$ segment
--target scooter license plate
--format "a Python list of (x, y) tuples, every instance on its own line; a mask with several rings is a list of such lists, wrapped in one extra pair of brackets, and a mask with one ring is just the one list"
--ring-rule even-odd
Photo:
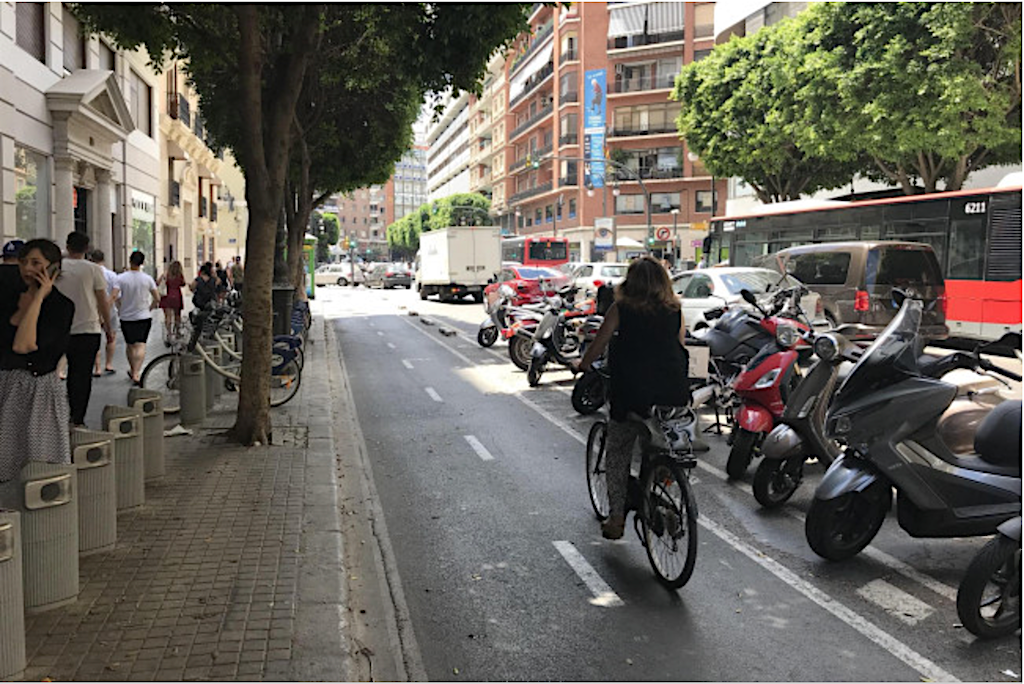
[(544, 355), (546, 351), (544, 345), (538, 342), (535, 342), (532, 348), (532, 357), (540, 357)]

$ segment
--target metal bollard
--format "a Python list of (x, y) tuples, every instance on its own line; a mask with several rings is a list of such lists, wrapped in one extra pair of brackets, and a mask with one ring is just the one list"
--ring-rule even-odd
[(77, 600), (79, 588), (79, 569), (78, 506), (75, 500), (76, 484), (76, 468), (72, 465), (59, 465), (30, 461), (20, 472), (21, 507), (24, 608), (26, 614), (31, 615), (59, 607)]
[(163, 399), (161, 392), (139, 388), (131, 388), (128, 394), (128, 403), (133, 407), (142, 411), (142, 434), (144, 461), (145, 480), (149, 481), (165, 476), (164, 426)]
[(114, 434), (114, 457), (118, 511), (135, 508), (143, 505), (145, 501), (145, 463), (142, 447), (142, 411), (138, 409), (118, 406), (106, 406), (103, 411), (102, 418), (105, 430)]
[(0, 510), (0, 679), (7, 681), (17, 679), (26, 667), (23, 580), (22, 554), (20, 532), (20, 514), (13, 510)]
[(186, 354), (181, 357), (180, 410), (180, 422), (184, 426), (200, 423), (205, 420), (207, 412), (205, 362), (199, 355)]
[(72, 461), (77, 470), (79, 539), (79, 554), (86, 555), (108, 550), (115, 546), (117, 534), (117, 492), (114, 459), (114, 433), (77, 428), (70, 433)]
[[(207, 412), (212, 411), (221, 393), (221, 389), (223, 385), (223, 377), (208, 363), (205, 367), (205, 382), (206, 404)], [(221, 348), (218, 343), (211, 341), (207, 347), (204, 343), (204, 348), (213, 362), (219, 366), (222, 364)]]

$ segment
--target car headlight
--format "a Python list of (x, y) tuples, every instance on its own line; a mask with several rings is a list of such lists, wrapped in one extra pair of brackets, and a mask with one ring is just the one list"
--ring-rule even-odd
[(788, 348), (796, 344), (798, 338), (798, 334), (797, 330), (794, 326), (786, 324), (780, 324), (777, 328), (776, 336), (778, 344), (784, 348)]
[(814, 353), (821, 359), (825, 361), (829, 361), (835, 358), (838, 354), (839, 350), (839, 346), (838, 342), (834, 336), (828, 334), (824, 334), (817, 337), (814, 343)]
[(754, 389), (763, 389), (771, 387), (775, 383), (781, 372), (781, 368), (775, 368), (770, 371), (759, 379), (754, 385)]

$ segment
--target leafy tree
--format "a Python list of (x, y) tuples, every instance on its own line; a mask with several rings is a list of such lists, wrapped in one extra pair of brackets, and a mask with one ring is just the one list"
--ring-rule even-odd
[(441, 229), (455, 225), (493, 225), (489, 214), (490, 200), (478, 193), (457, 193), (422, 205), (415, 211), (388, 226), (386, 231), (389, 247), (408, 253), (415, 253), (419, 247), (419, 238), (422, 232)]
[(970, 172), (994, 164), (1021, 163), (1021, 3), (901, 3), (829, 3), (811, 6), (800, 18), (817, 80), (816, 96), (828, 92), (829, 115), (841, 123), (842, 136), (832, 140), (836, 145), (859, 147), (871, 160), (870, 174), (900, 185), (908, 195), (914, 192), (914, 180), (919, 178), (927, 192), (934, 192), (942, 180), (947, 190), (960, 189)]
[[(682, 104), (677, 123), (680, 133), (710, 172), (719, 177), (736, 176), (743, 178), (764, 203), (796, 199), (802, 194), (840, 186), (851, 179), (858, 165), (850, 154), (837, 154), (826, 145), (814, 146), (800, 144), (808, 134), (802, 112), (805, 105), (800, 96), (811, 74), (795, 69), (793, 45), (799, 42), (799, 31), (794, 20), (785, 20), (776, 25), (716, 47), (707, 58), (684, 66), (671, 97)], [(831, 131), (819, 131), (818, 135), (831, 138)]]
[[(246, 323), (243, 340), (244, 360), (237, 417), (231, 435), (243, 444), (270, 443), (271, 424), (269, 414), (269, 374), (271, 346), (271, 289), (277, 224), (284, 208), (285, 188), (291, 168), (292, 135), (310, 67), (324, 50), (341, 49), (358, 53), (374, 41), (373, 55), (386, 58), (361, 61), (355, 78), (388, 72), (407, 75), (422, 93), (452, 88), (478, 91), (486, 62), (495, 49), (507, 45), (525, 26), (529, 3), (502, 4), (412, 3), (367, 5), (366, 23), (375, 20), (379, 29), (367, 26), (368, 39), (341, 46), (329, 42), (337, 21), (352, 22), (349, 6), (338, 4), (98, 4), (84, 3), (73, 6), (87, 30), (105, 33), (122, 49), (144, 46), (158, 69), (168, 57), (181, 58), (200, 99), (200, 106), (215, 145), (232, 148), (245, 174), (250, 223), (247, 232), (246, 294), (243, 307)], [(358, 157), (350, 160), (353, 165), (364, 161)]]
[(340, 226), (337, 215), (331, 213), (324, 213), (322, 216), (324, 224), (324, 228), (327, 236), (327, 241), (329, 245), (334, 245), (338, 244), (340, 237)]

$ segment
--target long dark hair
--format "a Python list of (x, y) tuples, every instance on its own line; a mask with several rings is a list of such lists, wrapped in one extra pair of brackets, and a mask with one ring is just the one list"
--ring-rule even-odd
[(672, 288), (672, 283), (666, 270), (658, 261), (647, 255), (633, 262), (629, 267), (625, 279), (616, 289), (616, 302), (643, 313), (655, 313), (680, 311), (681, 305)]

